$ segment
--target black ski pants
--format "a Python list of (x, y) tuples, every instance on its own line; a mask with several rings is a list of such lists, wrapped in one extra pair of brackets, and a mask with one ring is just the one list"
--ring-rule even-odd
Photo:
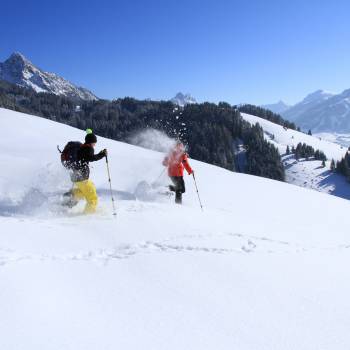
[(175, 193), (175, 202), (179, 204), (183, 203), (182, 202), (182, 194), (185, 193), (185, 183), (183, 177), (184, 176), (171, 176), (170, 178), (174, 185), (172, 186), (170, 186), (170, 190), (174, 191)]

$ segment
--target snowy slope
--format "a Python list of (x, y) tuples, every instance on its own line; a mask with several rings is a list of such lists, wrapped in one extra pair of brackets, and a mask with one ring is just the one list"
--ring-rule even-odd
[[(330, 162), (332, 158), (336, 161), (341, 159), (345, 154), (347, 149), (340, 145), (326, 140), (320, 137), (310, 136), (294, 130), (288, 129), (276, 124), (261, 118), (247, 114), (242, 113), (243, 118), (252, 124), (259, 123), (264, 130), (266, 139), (277, 147), (282, 156), (282, 160), (285, 166), (286, 176), (287, 182), (300, 186), (335, 195), (343, 198), (350, 199), (350, 186), (345, 177), (331, 172), (330, 169)], [(293, 155), (285, 155), (287, 146), (291, 148), (301, 142), (311, 146), (315, 149), (322, 150), (328, 158), (325, 169), (321, 166), (321, 162), (313, 160), (307, 161), (303, 159), (297, 161)]]
[(331, 142), (336, 143), (346, 148), (348, 148), (350, 145), (350, 134), (348, 133), (349, 134), (339, 133), (341, 134), (335, 133), (331, 133), (321, 132), (323, 133), (318, 133), (314, 134), (314, 136), (319, 137), (323, 139)]
[(0, 349), (85, 349), (241, 349), (245, 350), (298, 349), (347, 350), (350, 340), (349, 330), (350, 309), (348, 301), (350, 290), (348, 265), (350, 240), (349, 231), (343, 222), (350, 209), (350, 204), (345, 200), (271, 180), (239, 174), (192, 160), (205, 208), (204, 213), (199, 210), (193, 182), (186, 176), (187, 190), (184, 207), (175, 206), (170, 198), (159, 196), (147, 201), (135, 200), (132, 196), (136, 186), (142, 179), (151, 182), (160, 175), (162, 154), (117, 142), (99, 138), (98, 148), (109, 148), (113, 184), (118, 193), (118, 216), (115, 220), (111, 215), (109, 197), (103, 193), (108, 187), (104, 161), (94, 164), (92, 176), (102, 196), (99, 213), (88, 217), (59, 213), (48, 204), (39, 205), (29, 190), (34, 187), (46, 193), (69, 187), (69, 182), (59, 163), (56, 145), (71, 139), (83, 139), (82, 131), (44, 119), (0, 109), (1, 138), (0, 215)]
[(304, 133), (300, 132), (290, 129), (286, 129), (279, 125), (258, 117), (249, 114), (241, 113), (243, 118), (252, 124), (258, 123), (261, 125), (265, 132), (275, 135), (275, 140), (281, 152), (285, 152), (287, 145), (292, 146), (296, 146), (300, 142), (305, 143), (315, 148), (324, 151), (328, 158), (340, 159), (344, 154), (346, 150), (339, 145), (319, 138), (319, 137), (310, 136)]
[(97, 97), (90, 91), (84, 88), (75, 86), (75, 85), (63, 78), (53, 73), (45, 72), (38, 68), (20, 53), (14, 53), (3, 63), (0, 62), (0, 79), (22, 87), (34, 89), (37, 92), (46, 92), (84, 100), (97, 100)]

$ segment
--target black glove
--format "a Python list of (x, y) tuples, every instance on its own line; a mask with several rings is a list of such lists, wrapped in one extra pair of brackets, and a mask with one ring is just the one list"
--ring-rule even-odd
[(104, 156), (105, 157), (107, 157), (108, 153), (107, 149), (103, 149), (105, 150), (100, 151), (100, 154)]

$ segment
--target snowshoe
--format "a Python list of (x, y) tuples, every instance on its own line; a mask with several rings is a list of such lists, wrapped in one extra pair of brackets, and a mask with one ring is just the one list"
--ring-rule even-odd
[(168, 190), (168, 187), (157, 187), (151, 186), (148, 182), (144, 181), (141, 181), (136, 187), (134, 194), (137, 199), (145, 201), (153, 201), (162, 196), (172, 196), (173, 193)]
[(72, 191), (68, 191), (62, 195), (63, 199), (62, 202), (62, 206), (65, 206), (69, 208), (72, 208), (78, 204), (78, 200), (75, 199)]

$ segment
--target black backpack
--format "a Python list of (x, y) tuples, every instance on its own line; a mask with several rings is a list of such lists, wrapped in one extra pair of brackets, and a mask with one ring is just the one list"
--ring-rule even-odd
[(61, 161), (64, 167), (68, 169), (73, 169), (78, 162), (79, 162), (78, 155), (79, 151), (83, 144), (81, 142), (75, 141), (71, 141), (66, 144), (66, 145), (61, 153)]

